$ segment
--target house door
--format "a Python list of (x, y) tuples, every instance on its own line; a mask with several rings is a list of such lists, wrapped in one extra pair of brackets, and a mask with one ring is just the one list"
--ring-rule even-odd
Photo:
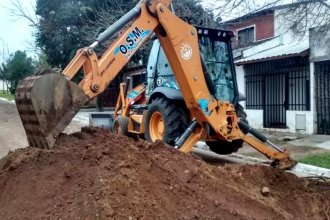
[(286, 75), (282, 73), (279, 74), (265, 75), (264, 82), (264, 128), (286, 128), (286, 101)]
[(329, 135), (330, 133), (330, 84), (329, 86), (330, 78), (330, 61), (325, 61), (327, 62), (320, 62), (315, 64), (315, 98), (317, 117), (317, 130), (318, 134), (325, 134)]

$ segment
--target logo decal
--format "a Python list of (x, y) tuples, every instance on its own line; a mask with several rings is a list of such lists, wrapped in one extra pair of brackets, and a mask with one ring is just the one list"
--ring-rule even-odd
[(150, 30), (146, 30), (140, 29), (137, 27), (135, 27), (131, 33), (129, 33), (125, 40), (125, 43), (122, 44), (115, 49), (114, 54), (114, 55), (118, 55), (120, 53), (122, 54), (128, 59), (133, 55), (136, 49), (142, 41), (142, 40), (148, 36), (151, 32)]
[(128, 98), (131, 99), (135, 99), (140, 93), (135, 90), (131, 91), (128, 95)]
[(158, 77), (156, 83), (157, 81), (157, 86), (162, 86), (164, 82), (164, 79), (162, 77)]
[(192, 56), (193, 50), (191, 46), (187, 43), (183, 43), (181, 47), (180, 54), (181, 52), (181, 57), (185, 60), (189, 60)]
[(209, 109), (208, 108), (209, 102), (205, 99), (199, 99), (198, 102), (200, 107), (202, 111), (208, 115), (210, 115)]

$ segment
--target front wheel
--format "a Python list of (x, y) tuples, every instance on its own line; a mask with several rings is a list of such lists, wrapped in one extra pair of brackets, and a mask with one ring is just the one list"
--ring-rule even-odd
[(158, 140), (162, 141), (170, 145), (174, 145), (176, 138), (182, 135), (182, 134), (188, 126), (189, 120), (186, 108), (183, 102), (168, 99), (163, 97), (155, 98), (148, 107), (148, 110), (146, 115), (145, 132), (145, 136), (146, 140), (150, 142), (154, 142)]
[(113, 125), (113, 132), (118, 135), (118, 134), (122, 134), (123, 135), (128, 136), (129, 132), (128, 134), (128, 125), (129, 121), (128, 117), (123, 116), (119, 116), (114, 120)]

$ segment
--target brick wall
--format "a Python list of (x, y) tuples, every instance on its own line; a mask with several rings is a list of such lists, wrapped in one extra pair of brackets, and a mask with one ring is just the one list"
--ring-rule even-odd
[(255, 32), (256, 36), (255, 37), (256, 41), (258, 41), (269, 38), (274, 37), (274, 14), (273, 12), (268, 14), (262, 15), (252, 18), (233, 24), (229, 25), (227, 28), (236, 32), (236, 35), (238, 30), (246, 28), (251, 26), (255, 26)]

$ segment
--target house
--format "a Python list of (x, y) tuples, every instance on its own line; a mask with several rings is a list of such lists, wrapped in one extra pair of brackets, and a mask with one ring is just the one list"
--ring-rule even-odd
[[(322, 134), (330, 134), (330, 39), (329, 28), (321, 15), (320, 10), (328, 11), (329, 7), (322, 2), (316, 1), (308, 1), (292, 4), (272, 7), (251, 13), (224, 23), (225, 27), (236, 32), (236, 38), (232, 44), (234, 51), (235, 63), (238, 83), (241, 93), (245, 94), (246, 100), (243, 104), (247, 111), (249, 123), (254, 127), (286, 132), (299, 132), (309, 134), (317, 133)], [(318, 11), (309, 10), (313, 4)], [(315, 24), (323, 26), (315, 28)]]

